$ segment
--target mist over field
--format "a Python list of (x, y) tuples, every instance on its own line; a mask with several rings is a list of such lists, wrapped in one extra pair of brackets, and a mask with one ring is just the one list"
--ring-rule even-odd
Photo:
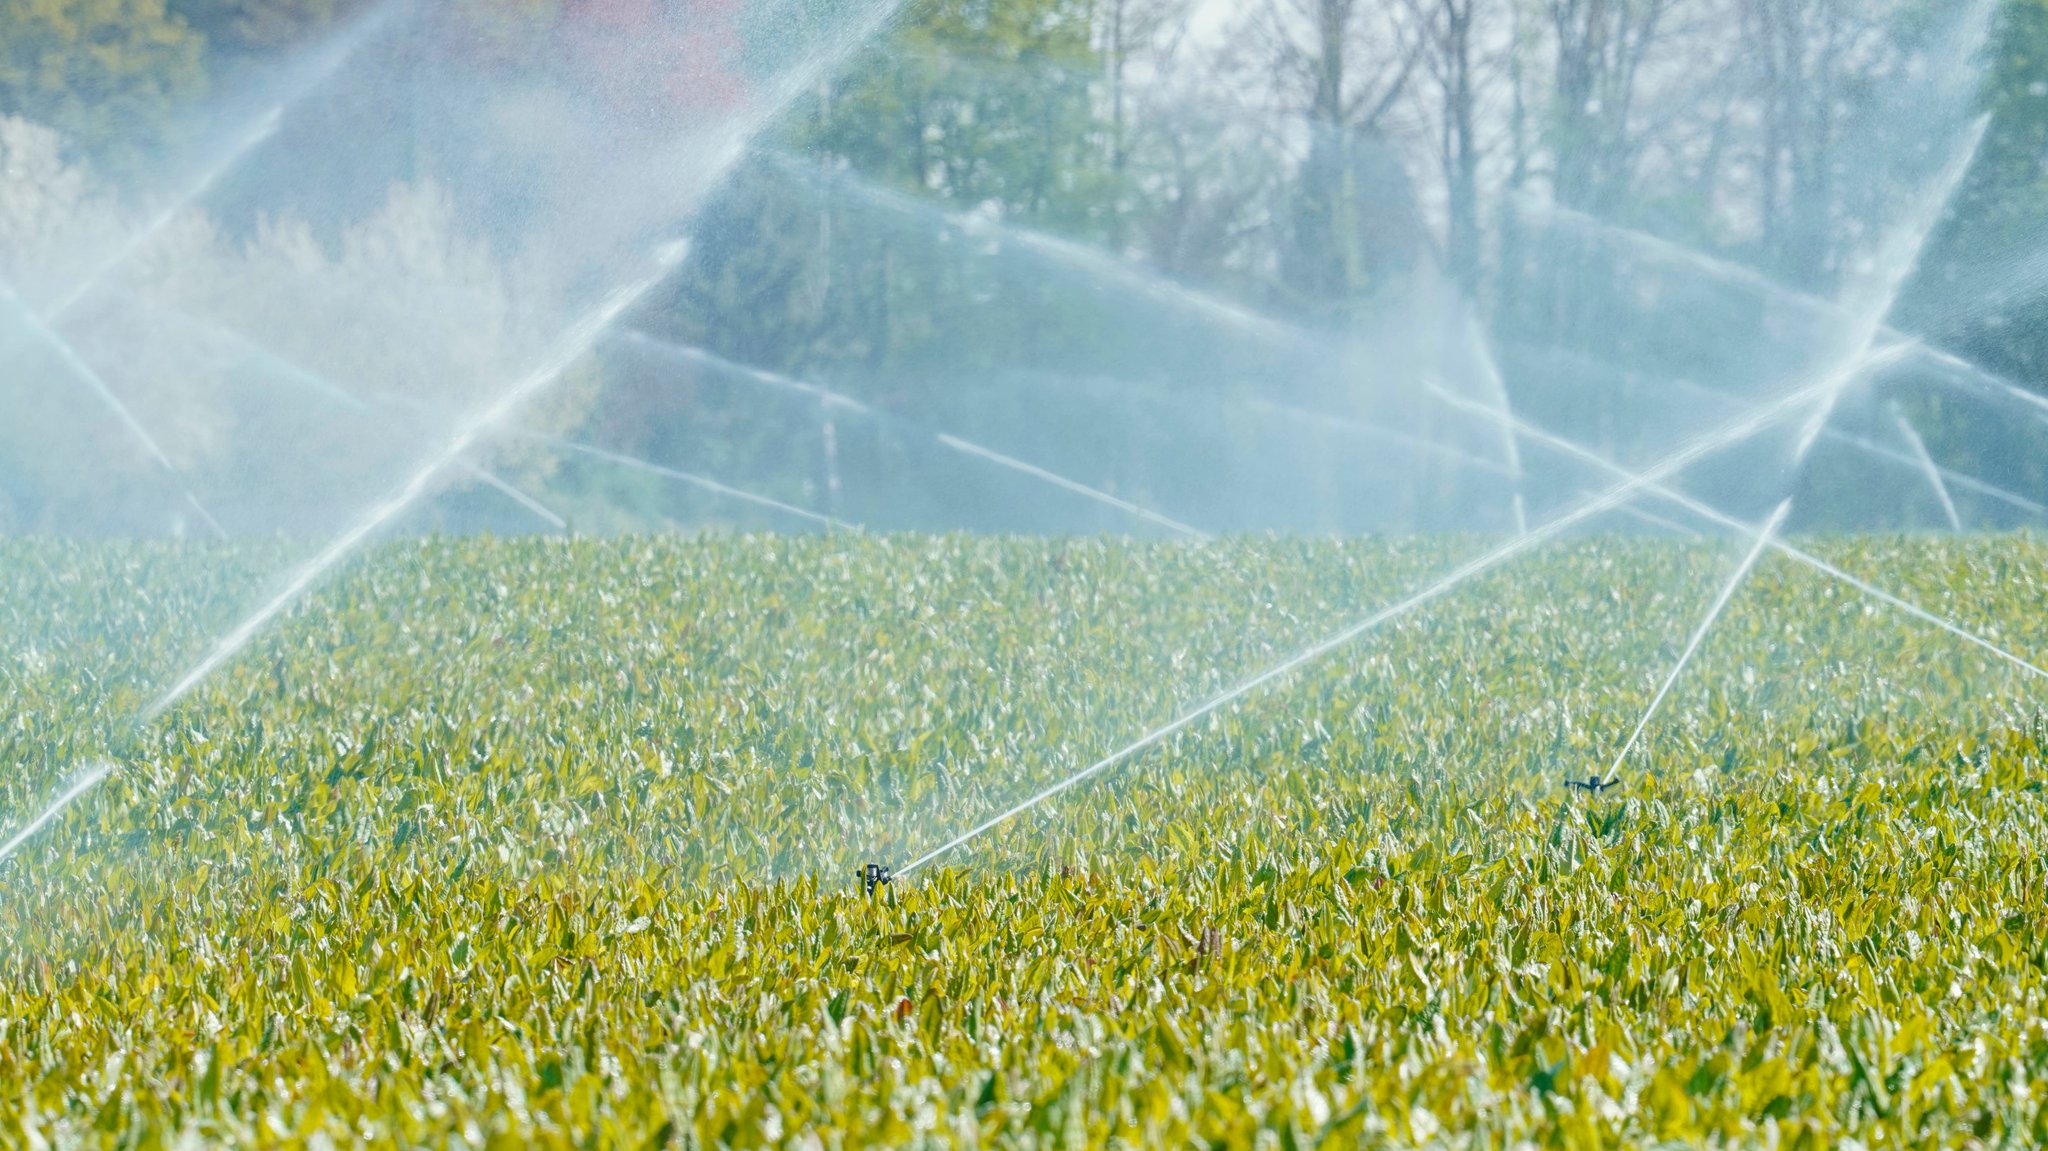
[(2013, 0), (0, 0), (0, 1133), (31, 1146), (851, 1146), (2023, 1146), (2048, 1141), (2042, 830), (2048, 437), (2048, 7)]

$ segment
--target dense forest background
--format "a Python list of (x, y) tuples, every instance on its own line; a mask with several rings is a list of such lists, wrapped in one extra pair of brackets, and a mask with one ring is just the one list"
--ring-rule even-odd
[[(822, 513), (887, 527), (1126, 528), (1112, 508), (1061, 502), (902, 430), (940, 428), (1219, 529), (1363, 530), (1481, 524), (1500, 487), (1347, 435), (1345, 422), (1390, 421), (1472, 458), (1495, 455), (1495, 436), (1418, 417), (1397, 387), (1360, 386), (1483, 356), (1519, 409), (1625, 456), (1650, 415), (1691, 424), (1774, 362), (1758, 344), (1800, 345), (1870, 247), (1873, 228), (1952, 146), (1956, 132), (1912, 123), (1919, 67), (1956, 5), (1926, 0), (915, 0), (845, 67), (796, 100), (695, 214), (692, 256), (627, 338), (609, 343), (547, 414), (549, 432), (725, 480)], [(120, 229), (216, 104), (361, 14), (358, 0), (0, 0), (0, 264), (28, 296), (65, 235)], [(206, 315), (288, 333), (308, 320), (264, 313), (285, 278), (381, 275), (496, 302), (486, 308), (411, 310), (467, 372), (516, 361), (531, 344), (520, 236), (547, 220), (525, 215), (496, 235), (454, 235), (431, 179), (366, 189), (348, 179), (301, 180), (282, 204), (268, 184), (227, 179), (150, 275)], [(687, 120), (741, 98), (749, 82), (742, 0), (450, 0), (383, 55), (350, 95), (294, 112), (293, 134), (329, 141), (322, 163), (427, 172), (464, 142), (407, 119), (442, 64), (517, 72), (538, 52), (599, 89), (613, 75), (658, 79), (616, 92), (622, 119)], [(1971, 99), (1990, 117), (1982, 147), (1891, 323), (2028, 389), (2048, 378), (2048, 1), (2007, 0), (1997, 10)], [(771, 519), (649, 475), (530, 445), (499, 460), (506, 472), (589, 529)], [(2048, 455), (2020, 422), (1930, 387), (1893, 396), (1943, 464), (2018, 493), (2048, 493)], [(229, 370), (212, 362), (123, 379), (183, 465), (252, 474), (220, 460), (240, 411), (209, 382)], [(286, 348), (294, 361), (402, 398), (436, 399), (449, 365), (385, 348), (336, 349), (399, 320), (352, 314)], [(45, 531), (135, 496), (14, 442), (0, 527)], [(1933, 525), (1931, 503), (1853, 480), (1824, 503), (1822, 526)], [(516, 524), (480, 484), (442, 509), (453, 526)], [(838, 390), (865, 408), (750, 379), (741, 368)], [(1977, 502), (1976, 523), (2025, 523), (2009, 503)], [(127, 365), (186, 364), (135, 346)]]

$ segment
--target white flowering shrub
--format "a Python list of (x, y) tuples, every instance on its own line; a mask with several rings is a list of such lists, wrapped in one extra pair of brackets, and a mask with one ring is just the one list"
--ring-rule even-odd
[[(528, 372), (565, 322), (535, 273), (524, 273), (463, 232), (449, 197), (431, 185), (393, 187), (380, 211), (325, 240), (302, 219), (265, 218), (239, 237), (191, 209), (162, 219), (98, 192), (88, 171), (65, 162), (57, 135), (20, 121), (0, 120), (0, 270), (20, 304), (5, 321), (6, 398), (17, 415), (0, 432), (0, 530), (152, 530), (189, 511), (185, 489), (237, 531), (326, 531), (391, 488), (445, 441), (454, 424)], [(594, 373), (579, 369), (525, 419), (548, 431), (573, 422), (594, 387)], [(529, 474), (545, 461), (516, 438), (495, 451)]]

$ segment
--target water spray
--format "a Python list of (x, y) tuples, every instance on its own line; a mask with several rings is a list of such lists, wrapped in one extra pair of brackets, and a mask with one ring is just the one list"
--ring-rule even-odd
[(1725, 582), (1611, 764), (1603, 779), (1613, 781), (1643, 732), (1702, 645), (1708, 635), (1762, 556), (1775, 542), (1779, 531), (1792, 509), (1793, 501), (1789, 497), (1780, 503), (1766, 522), (1757, 532), (1751, 548)]
[[(1612, 223), (1560, 204), (1524, 202), (1523, 211), (1536, 213), (1589, 234), (1620, 240), (1658, 259), (1677, 264), (1721, 282), (1742, 286), (1774, 301), (1788, 304), (1816, 315), (1842, 318), (1847, 315), (1844, 304), (1797, 290), (1755, 270), (1647, 232)], [(1908, 344), (1910, 360), (1937, 370), (1937, 378), (1952, 390), (2022, 408), (2033, 419), (2048, 426), (2048, 397), (1902, 330), (1887, 325), (1880, 327), (1877, 338)]]
[(756, 493), (733, 487), (703, 475), (672, 468), (594, 446), (557, 437), (527, 432), (513, 432), (518, 436), (533, 439), (556, 449), (597, 458), (618, 465), (691, 485), (726, 498), (759, 506), (830, 529), (863, 531), (860, 525), (847, 522)]
[(53, 327), (60, 325), (78, 305), (95, 295), (112, 276), (134, 258), (147, 250), (164, 230), (196, 202), (205, 197), (218, 182), (276, 133), (283, 120), (284, 104), (276, 104), (257, 117), (227, 151), (118, 246), (67, 291), (38, 314), (39, 321)]
[(586, 353), (600, 334), (670, 274), (687, 252), (687, 243), (677, 242), (658, 250), (648, 273), (613, 292), (570, 328), (532, 371), (460, 425), (448, 442), (354, 525), (294, 571), (278, 594), (222, 637), (211, 651), (143, 712), (142, 721), (153, 721), (244, 647), (273, 619), (297, 601), (311, 586), (383, 528), (415, 504), (484, 437), (495, 432)]
[(1276, 401), (1260, 396), (1173, 392), (1132, 380), (1099, 376), (1073, 376), (1055, 372), (1036, 371), (1017, 374), (1033, 382), (1082, 391), (1095, 403), (1105, 390), (1120, 400), (1132, 400), (1177, 412), (1195, 398), (1227, 413), (1250, 412), (1268, 420), (1284, 420), (1327, 432), (1388, 445), (1410, 453), (1434, 455), (1469, 470), (1502, 477), (1513, 477), (1513, 470), (1498, 461), (1394, 427), (1368, 422), (1362, 419)]
[(1271, 417), (1283, 418), (1318, 428), (1388, 443), (1411, 450), (1439, 455), (1469, 469), (1511, 479), (1516, 478), (1516, 471), (1506, 464), (1397, 430), (1351, 418), (1275, 402), (1261, 398), (1243, 400), (1244, 407)]
[[(1878, 273), (1849, 296), (1854, 305), (1843, 309), (1847, 319), (1841, 341), (1840, 368), (1803, 425), (1791, 461), (1788, 485), (1796, 488), (1810, 453), (1844, 394), (1865, 374), (1859, 370), (1872, 359), (1885, 322), (1910, 276), (1916, 270), (1923, 248), (1976, 155), (1990, 118), (1979, 117), (1904, 226), (1890, 230), (1879, 243)], [(1724, 584), (1609, 768), (1606, 778), (1613, 779), (1640, 737), (1737, 592), (1741, 588), (1791, 512), (1795, 496), (1788, 493), (1758, 533), (1749, 552)]]
[(1319, 337), (1291, 323), (1265, 316), (1247, 307), (1191, 287), (1102, 250), (1042, 232), (1001, 222), (985, 214), (952, 212), (844, 171), (818, 172), (815, 165), (779, 152), (761, 151), (758, 156), (783, 175), (807, 185), (841, 191), (874, 208), (895, 215), (931, 222), (969, 236), (984, 236), (1036, 255), (1046, 262), (1119, 286), (1133, 295), (1200, 318), (1210, 324), (1246, 334), (1283, 350), (1321, 341)]
[[(1467, 340), (1479, 360), (1482, 376), (1491, 395), (1491, 400), (1503, 416), (1511, 416), (1513, 411), (1506, 383), (1487, 339), (1476, 318), (1468, 309), (1464, 318)], [(1503, 460), (1511, 478), (1511, 517), (1516, 534), (1526, 533), (1528, 529), (1523, 485), (1525, 478), (1520, 449), (1510, 423), (1504, 421), (1499, 424), (1502, 435)]]
[(1183, 712), (1177, 717), (921, 855), (895, 872), (900, 879), (994, 828), (1119, 765), (1218, 710), (1342, 648), (1371, 631), (1405, 615), (1553, 539), (1577, 525), (1627, 502), (1637, 493), (1723, 449), (1746, 440), (1793, 417), (1844, 385), (1841, 375), (1858, 377), (1892, 366), (1904, 349), (1892, 346), (1862, 361), (1807, 383), (1733, 421), (1690, 441), (1644, 472), (1587, 498), (1553, 519), (1456, 568), (1428, 586), (1269, 667)]
[(1199, 540), (1213, 538), (1208, 533), (1097, 488), (1071, 480), (1045, 469), (944, 432), (938, 432), (933, 435), (937, 442), (955, 451), (982, 459), (1125, 512), (1139, 519), (1168, 529), (1184, 536)]
[(45, 320), (27, 311), (11, 285), (0, 281), (0, 303), (9, 306), (21, 319), (32, 337), (57, 357), (71, 375), (95, 394), (116, 417), (130, 437), (145, 450), (152, 463), (180, 495), (183, 501), (218, 538), (227, 539), (227, 532), (198, 498), (159, 441), (146, 428), (128, 405), (122, 401), (103, 377)]
[[(1937, 464), (1933, 473), (1944, 489), (1961, 489), (2008, 506), (2034, 518), (2048, 520), (2048, 506), (2015, 492), (1954, 468)], [(1830, 429), (1828, 436), (1875, 457), (1905, 468), (1920, 467), (1922, 463), (1910, 455), (1838, 429)]]
[(114, 772), (114, 765), (106, 761), (98, 761), (76, 776), (56, 798), (40, 813), (0, 845), (0, 863), (9, 858), (45, 826), (60, 815), (76, 800)]
[[(1888, 319), (1909, 278), (1917, 270), (1922, 253), (1977, 154), (1991, 119), (1988, 113), (1977, 118), (1903, 226), (1888, 230), (1880, 240), (1877, 258), (1878, 273), (1861, 284), (1844, 302), (1845, 325), (1841, 344), (1841, 362), (1850, 363), (1868, 355), (1882, 337)], [(1797, 474), (1847, 388), (1847, 381), (1830, 393), (1808, 419), (1794, 452), (1793, 471)]]
[[(428, 406), (396, 396), (382, 396), (374, 403), (261, 344), (248, 335), (219, 322), (196, 317), (175, 308), (152, 306), (153, 310), (204, 336), (223, 342), (267, 369), (261, 377), (266, 380), (285, 380), (327, 402), (364, 416), (379, 415), (380, 408), (408, 407), (421, 411)], [(461, 470), (556, 531), (570, 532), (569, 522), (535, 496), (473, 460), (465, 459), (457, 464)]]
[[(1934, 473), (1944, 488), (1959, 488), (2003, 504), (2035, 518), (2048, 519), (2048, 507), (2023, 495), (1953, 468), (1935, 464)], [(1900, 468), (1925, 473), (1925, 463), (1913, 455), (1834, 426), (1828, 426), (1822, 433), (1822, 439), (1846, 446), (1864, 455)], [(1740, 396), (1681, 379), (1672, 379), (1663, 385), (1708, 398), (1723, 405), (1738, 405), (1743, 402)], [(1923, 348), (1908, 351), (1910, 359)]]
[[(1951, 466), (1936, 465), (1944, 485), (1995, 501), (2031, 518), (2048, 520), (2048, 506)], [(1924, 470), (1920, 461), (1908, 452), (1885, 443), (1880, 443), (1832, 424), (1823, 430), (1822, 439), (1884, 464), (1919, 474)], [(1682, 377), (1669, 377), (1656, 383), (1660, 391), (1676, 391), (1712, 404), (1726, 412), (1741, 411), (1751, 400), (1741, 394)], [(1618, 369), (1594, 357), (1549, 346), (1521, 345), (1522, 349), (1533, 353), (1567, 357), (1580, 375), (1615, 375)], [(1908, 361), (1924, 361), (1928, 350), (1925, 346), (1909, 346)]]
[[(136, 717), (141, 725), (153, 722), (241, 650), (331, 570), (418, 501), (483, 438), (498, 431), (516, 412), (557, 380), (623, 314), (668, 277), (689, 251), (687, 241), (676, 241), (655, 251), (652, 268), (642, 277), (615, 290), (558, 338), (552, 351), (529, 373), (462, 423), (450, 440), (407, 480), (334, 541), (292, 572), (279, 592), (219, 639), (206, 655)], [(899, 7), (899, 0), (875, 0), (830, 51), (817, 53), (790, 71), (765, 107), (755, 111), (709, 164), (715, 176), (728, 170), (760, 127), (890, 19)], [(105, 770), (82, 777), (0, 849), (2, 863), (44, 825), (105, 777)]]
[(460, 466), (465, 471), (534, 516), (549, 524), (558, 531), (567, 532), (570, 526), (567, 520), (534, 497), (492, 472), (472, 462), (464, 461)]
[[(1280, 351), (1329, 345), (1327, 336), (1262, 314), (1089, 246), (1024, 227), (1003, 223), (981, 214), (949, 212), (917, 198), (843, 172), (818, 173), (813, 165), (780, 153), (763, 153), (761, 157), (787, 177), (813, 185), (846, 189), (862, 203), (896, 215), (932, 221), (970, 236), (984, 235), (1101, 282), (1115, 284), (1131, 294), (1254, 338)], [(1506, 388), (1470, 310), (1464, 314), (1465, 332), (1487, 386), (1504, 408), (1509, 402)], [(1502, 444), (1503, 464), (1513, 481), (1508, 511), (1516, 532), (1528, 530), (1518, 449), (1508, 434)], [(1204, 534), (1146, 512), (1141, 518), (1199, 538)], [(1060, 481), (1062, 486), (1100, 500), (1104, 492)], [(1000, 466), (1015, 467), (1017, 462), (995, 452), (988, 457)]]
[(197, 497), (181, 471), (130, 408), (57, 331), (73, 310), (102, 289), (114, 274), (153, 244), (165, 229), (277, 132), (287, 107), (323, 85), (353, 53), (404, 1), (389, 0), (358, 22), (286, 97), (257, 116), (222, 154), (60, 296), (39, 311), (30, 311), (9, 286), (0, 285), (5, 301), (18, 306), (34, 337), (55, 352), (72, 372), (112, 411), (129, 435), (142, 446), (180, 494), (184, 503), (221, 539), (228, 534)]
[[(253, 641), (273, 620), (300, 600), (313, 586), (384, 528), (413, 507), (485, 437), (494, 433), (584, 355), (604, 330), (672, 273), (689, 249), (679, 240), (656, 251), (650, 269), (638, 279), (615, 290), (562, 334), (546, 356), (525, 376), (462, 423), (451, 438), (421, 464), (407, 480), (369, 509), (358, 521), (290, 574), (280, 591), (218, 639), (207, 654), (137, 715), (138, 724), (152, 723)], [(33, 833), (106, 776), (104, 771), (81, 778), (0, 850), (2, 863)]]
[(648, 350), (685, 359), (730, 377), (773, 389), (814, 398), (829, 407), (836, 407), (934, 442), (947, 449), (1046, 483), (1190, 538), (1209, 539), (1210, 534), (1144, 506), (961, 437), (924, 426), (880, 410), (852, 396), (816, 384), (734, 362), (703, 349), (661, 340), (636, 331), (622, 338)]
[(285, 92), (235, 134), (231, 143), (172, 196), (148, 219), (71, 287), (37, 315), (50, 327), (60, 326), (74, 308), (96, 294), (123, 266), (148, 249), (165, 229), (194, 204), (202, 200), (225, 178), (276, 134), (287, 110), (325, 86), (363, 44), (375, 36), (411, 0), (387, 0), (353, 22), (353, 26), (329, 42)]
[(1938, 466), (1929, 452), (1922, 438), (1895, 401), (1888, 405), (1896, 426), (1924, 471), (1929, 484), (1943, 510), (1953, 532), (1960, 534), (1964, 530), (1959, 514)]
[[(1781, 555), (1856, 590), (1885, 605), (1962, 640), (2032, 675), (2048, 680), (2048, 671), (1982, 636), (1880, 588), (1780, 538), (1773, 538), (1771, 546)], [(1517, 435), (1584, 462), (1625, 483), (1641, 479), (1636, 473), (1577, 443), (1520, 418), (1514, 417)], [(1666, 483), (1652, 481), (1641, 484), (1642, 493), (1663, 500), (1724, 528), (1746, 535), (1761, 534), (1757, 527), (1746, 524)], [(1442, 391), (1438, 396), (1450, 405), (1489, 419), (1502, 418), (1494, 410)]]

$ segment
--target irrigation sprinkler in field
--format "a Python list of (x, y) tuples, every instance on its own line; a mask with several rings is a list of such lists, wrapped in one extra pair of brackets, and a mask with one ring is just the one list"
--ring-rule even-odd
[(1794, 502), (1788, 497), (1780, 503), (1766, 523), (1756, 533), (1752, 546), (1721, 588), (1634, 728), (1616, 755), (1605, 776), (1609, 781), (1614, 779), (1650, 722), (1762, 556), (1770, 549)]
[(862, 886), (864, 894), (872, 896), (879, 888), (892, 882), (895, 876), (891, 869), (883, 864), (869, 862), (858, 870), (857, 877)]
[(1737, 419), (1688, 441), (1650, 468), (1586, 498), (1558, 516), (1457, 567), (1424, 588), (1295, 653), (1185, 711), (1173, 719), (921, 855), (895, 872), (898, 877), (908, 875), (998, 826), (1122, 764), (1218, 710), (1329, 655), (1370, 632), (1444, 596), (1467, 583), (1556, 538), (1578, 524), (1616, 508), (1640, 492), (1726, 448), (1745, 441), (1815, 407), (1858, 378), (1892, 366), (1904, 350), (1894, 345), (1800, 386)]

